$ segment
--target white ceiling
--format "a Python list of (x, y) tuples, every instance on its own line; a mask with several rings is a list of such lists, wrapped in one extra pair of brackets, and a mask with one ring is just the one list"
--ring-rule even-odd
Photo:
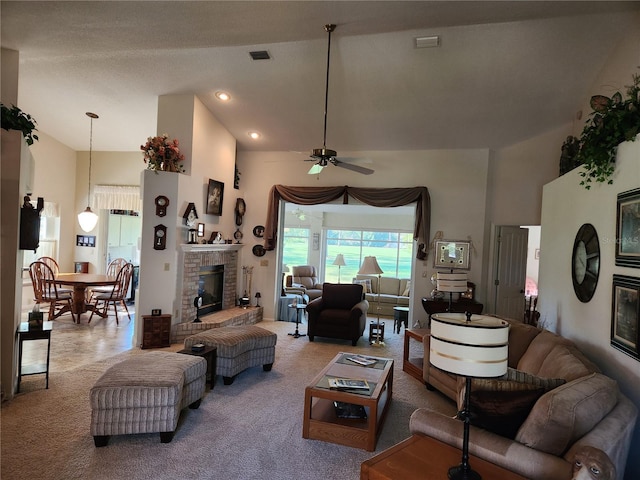
[[(613, 48), (629, 29), (640, 27), (640, 2), (575, 1), (559, 2), (300, 1), (122, 2), (62, 2), (0, 1), (1, 47), (20, 51), (19, 107), (36, 118), (39, 129), (76, 150), (88, 150), (89, 120), (84, 113), (91, 110), (101, 116), (94, 124), (94, 150), (135, 151), (156, 130), (157, 96), (169, 94), (196, 94), (238, 141), (238, 150), (307, 152), (322, 145), (327, 43), (326, 22), (339, 25), (332, 37), (327, 147), (340, 151), (475, 148), (500, 148), (571, 122), (586, 97), (600, 92), (588, 91)], [(416, 50), (414, 37), (440, 35), (441, 47)], [(253, 62), (248, 51), (267, 50), (273, 59)], [(229, 91), (233, 100), (223, 105), (212, 97), (216, 90)], [(259, 141), (249, 140), (247, 132), (255, 129), (264, 135)]]

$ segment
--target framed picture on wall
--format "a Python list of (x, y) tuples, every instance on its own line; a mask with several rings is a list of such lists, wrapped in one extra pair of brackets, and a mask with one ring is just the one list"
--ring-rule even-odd
[(435, 242), (434, 261), (434, 268), (447, 268), (469, 270), (470, 268), (470, 241), (448, 240), (439, 240)]
[(207, 194), (207, 199), (206, 212), (207, 214), (218, 215), (218, 216), (222, 214), (222, 209), (224, 189), (224, 183), (215, 180), (209, 179), (208, 189)]
[(611, 345), (615, 348), (639, 360), (640, 356), (639, 344), (640, 340), (638, 327), (640, 311), (640, 279), (638, 278), (620, 275), (613, 275), (612, 315), (611, 326)]
[(629, 190), (618, 194), (617, 199), (616, 236), (616, 245), (615, 264), (621, 266), (626, 266), (640, 268), (640, 189)]

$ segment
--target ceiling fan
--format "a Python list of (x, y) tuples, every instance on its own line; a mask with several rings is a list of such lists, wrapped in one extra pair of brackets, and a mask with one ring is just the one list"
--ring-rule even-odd
[(344, 162), (337, 158), (337, 151), (326, 148), (327, 119), (328, 101), (329, 74), (331, 43), (331, 34), (336, 28), (336, 24), (328, 24), (324, 26), (325, 30), (328, 34), (328, 47), (325, 92), (324, 123), (323, 144), (322, 148), (313, 149), (309, 159), (304, 161), (312, 161), (316, 162), (307, 173), (310, 174), (318, 174), (330, 163), (336, 166), (367, 175), (374, 173), (374, 170)]

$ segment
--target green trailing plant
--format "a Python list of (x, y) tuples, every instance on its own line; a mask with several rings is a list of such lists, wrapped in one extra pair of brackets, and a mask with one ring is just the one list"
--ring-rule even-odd
[(611, 98), (601, 95), (592, 96), (590, 103), (592, 111), (579, 139), (580, 147), (577, 156), (577, 163), (583, 165), (583, 169), (580, 173), (582, 178), (581, 185), (589, 189), (594, 182), (612, 184), (612, 178), (615, 168), (615, 161), (618, 145), (625, 141), (634, 141), (640, 130), (640, 75), (633, 74), (633, 84), (627, 87), (627, 98), (624, 100), (620, 92), (616, 92)]
[(38, 141), (38, 137), (33, 131), (37, 131), (35, 119), (30, 115), (24, 112), (13, 104), (10, 108), (0, 103), (1, 111), (1, 128), (8, 131), (11, 130), (16, 130), (22, 132), (24, 138), (28, 145), (33, 145), (34, 141)]

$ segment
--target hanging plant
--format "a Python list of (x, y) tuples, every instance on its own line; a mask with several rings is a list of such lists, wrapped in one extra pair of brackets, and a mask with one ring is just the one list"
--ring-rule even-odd
[(38, 136), (32, 132), (37, 131), (35, 119), (14, 105), (10, 108), (0, 103), (1, 111), (1, 128), (8, 131), (11, 130), (16, 130), (22, 132), (24, 138), (28, 145), (33, 145), (34, 141), (38, 141)]
[(580, 149), (577, 156), (577, 162), (583, 165), (583, 169), (580, 173), (583, 180), (579, 183), (589, 190), (593, 182), (613, 184), (611, 177), (615, 169), (615, 159), (618, 145), (625, 141), (634, 141), (640, 130), (640, 75), (634, 73), (632, 86), (627, 86), (627, 97), (624, 101), (620, 92), (616, 92), (611, 98), (601, 95), (592, 96), (590, 103), (592, 111), (580, 137)]

